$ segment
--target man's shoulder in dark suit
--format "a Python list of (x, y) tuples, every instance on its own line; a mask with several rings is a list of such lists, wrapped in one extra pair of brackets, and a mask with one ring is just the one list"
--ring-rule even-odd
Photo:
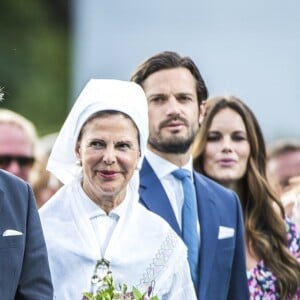
[(53, 299), (53, 291), (48, 261), (47, 252), (40, 221), (35, 201), (31, 187), (23, 180), (5, 171), (0, 170), (0, 246), (1, 250), (0, 271), (0, 283), (1, 299), (19, 299), (48, 300)]

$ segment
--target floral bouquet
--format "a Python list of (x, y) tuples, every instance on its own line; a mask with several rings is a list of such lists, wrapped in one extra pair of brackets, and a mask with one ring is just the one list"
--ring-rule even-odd
[(91, 292), (84, 292), (82, 300), (159, 300), (158, 296), (153, 296), (153, 285), (150, 286), (147, 291), (143, 293), (137, 289), (138, 288), (133, 287), (132, 291), (128, 291), (126, 284), (120, 284), (116, 289), (113, 278), (112, 273), (109, 268), (109, 261), (103, 259), (97, 262), (94, 274), (91, 280)]

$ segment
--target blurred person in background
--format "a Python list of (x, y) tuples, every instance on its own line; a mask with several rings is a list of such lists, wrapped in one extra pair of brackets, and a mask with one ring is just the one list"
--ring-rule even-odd
[(300, 227), (300, 140), (294, 139), (280, 139), (274, 141), (267, 146), (267, 171), (268, 179), (273, 188), (281, 198), (287, 215), (289, 217), (297, 224), (299, 231)]
[(0, 168), (5, 170), (15, 175), (28, 182), (30, 178), (30, 174), (36, 158), (36, 148), (37, 136), (36, 129), (33, 123), (21, 115), (8, 109), (0, 109)]
[(300, 234), (300, 176), (296, 176), (289, 179), (289, 189), (284, 192), (281, 196), (281, 199), (285, 209), (286, 214), (290, 219), (296, 223), (298, 230)]
[(0, 109), (0, 168), (5, 170), (19, 177), (29, 183), (33, 189), (38, 208), (39, 208), (54, 194), (61, 185), (61, 183), (52, 175), (46, 170), (46, 166), (51, 147), (49, 141), (38, 139), (36, 128), (33, 123), (21, 115), (13, 111), (6, 109)]
[(266, 175), (266, 149), (263, 135), (256, 117), (246, 104), (234, 96), (212, 97), (207, 101), (205, 117), (193, 146), (194, 168), (210, 178), (235, 191), (239, 196), (243, 210), (246, 235), (246, 256), (248, 283), (250, 295), (250, 299), (300, 299), (300, 239), (295, 224), (285, 218), (284, 209), (280, 200), (269, 185)]
[(36, 163), (35, 163), (30, 176), (30, 182), (32, 186), (35, 196), (38, 208), (40, 208), (45, 202), (49, 200), (62, 185), (62, 183), (50, 172), (46, 168), (49, 156), (53, 145), (57, 136), (57, 133), (53, 133), (42, 137), (38, 139), (38, 151)]

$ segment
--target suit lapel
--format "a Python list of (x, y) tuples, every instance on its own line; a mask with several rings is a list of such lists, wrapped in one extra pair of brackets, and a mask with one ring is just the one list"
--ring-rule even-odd
[(5, 211), (2, 212), (3, 206), (3, 202), (5, 201), (5, 197), (4, 192), (0, 187), (0, 221), (1, 219), (0, 226), (0, 234), (1, 236), (4, 230), (4, 226), (6, 225), (6, 220), (7, 222), (6, 218)]
[(151, 167), (146, 158), (145, 157), (142, 167), (140, 175), (140, 202), (151, 211), (159, 215), (165, 219), (176, 232), (181, 237), (181, 232), (174, 213), (169, 200), (165, 191), (160, 181)]
[(216, 211), (215, 203), (213, 197), (213, 192), (208, 185), (203, 179), (200, 175), (194, 172), (194, 177), (195, 181), (198, 204), (198, 213), (200, 225), (201, 234), (200, 259), (199, 290), (198, 292), (202, 295), (206, 294), (203, 288), (208, 286), (208, 280), (209, 280), (214, 258), (218, 239), (218, 235), (219, 225), (220, 221)]
[(1, 214), (4, 199), (5, 196), (3, 191), (0, 187), (0, 212)]
[[(220, 219), (216, 209), (214, 198), (214, 192), (210, 188), (207, 182), (198, 173), (194, 172), (194, 180), (196, 188), (198, 207), (198, 216), (200, 224), (201, 236), (199, 285), (198, 295), (205, 295), (205, 291), (204, 288), (207, 287), (214, 259), (218, 238)], [(150, 210), (161, 216), (169, 223), (179, 236), (181, 236), (181, 232), (174, 213), (164, 189), (158, 178), (145, 157), (140, 175), (140, 202)]]

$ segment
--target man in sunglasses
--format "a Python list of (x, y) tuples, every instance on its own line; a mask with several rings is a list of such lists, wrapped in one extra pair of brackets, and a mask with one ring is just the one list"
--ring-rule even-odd
[(37, 136), (35, 127), (32, 122), (31, 122), (24, 117), (14, 112), (7, 109), (0, 109), (0, 168), (5, 170), (19, 177), (28, 182), (31, 170), (35, 160), (35, 155)]

